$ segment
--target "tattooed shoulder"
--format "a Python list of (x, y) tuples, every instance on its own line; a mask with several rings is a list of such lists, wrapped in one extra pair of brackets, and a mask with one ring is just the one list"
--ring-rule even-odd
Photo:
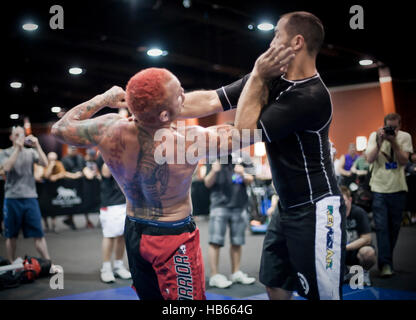
[(77, 126), (77, 134), (81, 141), (85, 141), (87, 145), (89, 142), (90, 144), (99, 145), (105, 137), (106, 138), (111, 137), (112, 128), (117, 121), (121, 119), (121, 117), (117, 115), (107, 115), (83, 121)]

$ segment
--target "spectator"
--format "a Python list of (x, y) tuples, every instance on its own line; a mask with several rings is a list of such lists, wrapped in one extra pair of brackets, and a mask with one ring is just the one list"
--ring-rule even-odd
[(358, 176), (364, 176), (368, 174), (370, 164), (367, 162), (365, 153), (362, 154), (364, 155), (359, 156), (354, 162), (352, 166), (350, 171)]
[[(71, 178), (73, 174), (68, 174), (65, 169), (61, 161), (57, 160), (59, 158), (55, 152), (49, 152), (47, 156), (48, 160), (48, 166), (44, 169), (42, 179), (48, 180), (52, 182), (56, 182), (57, 180), (62, 179), (67, 177)], [(51, 229), (49, 226), (48, 217), (43, 217), (47, 233), (49, 230), (57, 234), (56, 225), (56, 216), (51, 216)]]
[[(96, 150), (92, 148), (88, 149), (87, 148), (85, 159), (84, 157), (85, 162), (85, 166), (82, 171), (83, 174), (85, 178), (89, 180), (93, 180), (95, 179), (100, 180), (102, 179), (99, 168), (96, 161)], [(94, 227), (92, 223), (89, 218), (88, 213), (85, 213), (86, 223), (86, 227), (89, 228), (94, 228)]]
[[(35, 182), (34, 173), (34, 163), (38, 163), (43, 166), (48, 165), (48, 160), (41, 147), (37, 138), (31, 135), (25, 138), (24, 128), (20, 127), (13, 127), (10, 137), (13, 146), (1, 152), (0, 157), (0, 164), (6, 173), (5, 195), (4, 206), (4, 219), (6, 243), (7, 257), (9, 261), (15, 261), (16, 255), (17, 238), (21, 228), (25, 238), (34, 238), (35, 247), (43, 259), (51, 260), (42, 228), (41, 216)], [(26, 149), (25, 144), (29, 145), (32, 147)]]
[(92, 148), (91, 148), (86, 151), (85, 162), (85, 166), (82, 171), (84, 175), (88, 180), (92, 180), (95, 179), (101, 180), (101, 176), (99, 168), (96, 159), (96, 150)]
[(356, 148), (354, 143), (350, 143), (349, 146), (348, 152), (346, 155), (342, 155), (338, 164), (338, 171), (340, 174), (340, 185), (350, 186), (349, 185), (353, 180), (351, 168), (354, 162), (358, 157), (356, 153)]
[[(123, 258), (125, 250), (124, 229), (124, 225), (126, 217), (126, 200), (124, 195), (121, 191), (115, 180), (112, 176), (108, 167), (104, 162), (99, 160), (99, 165), (101, 168), (102, 179), (101, 184), (101, 199), (100, 220), (103, 232), (102, 251), (103, 264), (101, 270), (101, 280), (105, 283), (111, 283), (115, 281), (115, 276), (124, 279), (131, 279), (131, 274), (125, 267), (123, 263)], [(115, 257), (113, 269), (111, 265), (111, 256), (114, 251)]]
[(400, 130), (401, 122), (401, 117), (396, 113), (390, 113), (384, 117), (384, 127), (375, 132), (371, 133), (366, 153), (368, 162), (373, 165), (370, 183), (371, 189), (373, 193), (373, 201), (372, 205), (377, 238), (378, 256), (378, 266), (381, 271), (380, 276), (385, 277), (393, 275), (393, 251), (397, 241), (402, 220), (402, 215), (405, 207), (407, 187), (404, 170), (409, 158), (409, 154), (413, 152), (412, 141), (410, 134)]
[(367, 214), (361, 207), (352, 204), (352, 197), (349, 189), (344, 186), (340, 187), (346, 206), (346, 218), (347, 216), (346, 225), (347, 234), (346, 257), (346, 265), (348, 266), (359, 265), (363, 267), (364, 271), (364, 285), (371, 286), (371, 283), (369, 271), (376, 262), (376, 257), (374, 247), (370, 244), (372, 243), (371, 228)]
[(43, 178), (52, 181), (50, 182), (54, 182), (60, 179), (67, 177), (67, 173), (63, 164), (61, 161), (57, 160), (58, 158), (57, 154), (54, 152), (49, 152), (47, 156), (48, 158), (49, 163), (47, 167), (45, 169), (43, 174)]
[[(230, 155), (228, 159), (228, 164), (221, 165), (217, 160), (212, 166), (204, 180), (205, 186), (211, 190), (210, 198), (211, 202), (210, 208), (209, 227), (209, 259), (211, 275), (208, 285), (220, 288), (225, 288), (230, 286), (234, 282), (245, 284), (251, 284), (255, 282), (255, 278), (251, 277), (244, 273), (240, 269), (240, 264), (242, 252), (242, 247), (245, 242), (245, 233), (247, 226), (247, 220), (244, 215), (248, 202), (248, 198), (246, 188), (246, 184), (253, 182), (253, 176), (245, 173), (242, 165), (233, 165), (231, 159)], [(220, 249), (224, 244), (226, 229), (227, 224), (230, 226), (230, 236), (231, 244), (230, 251), (232, 276), (230, 281), (223, 275), (218, 272), (219, 255)]]
[(370, 165), (367, 160), (366, 157), (365, 151), (364, 150), (363, 154), (358, 157), (354, 162), (352, 166), (350, 171), (354, 176), (359, 188), (364, 188), (368, 190), (370, 192), (369, 182), (370, 178), (369, 171), (370, 173)]
[(409, 161), (405, 168), (408, 183), (409, 193), (407, 199), (408, 197), (408, 209), (410, 212), (410, 221), (412, 224), (416, 223), (416, 153), (412, 153), (409, 157)]
[[(4, 233), (3, 232), (3, 211), (4, 191), (4, 186), (5, 182), (6, 174), (1, 163), (0, 164), (0, 204), (1, 208), (0, 213), (0, 234)], [(1, 150), (0, 148), (0, 155), (3, 151), (2, 148)]]
[[(82, 172), (85, 166), (85, 160), (81, 155), (77, 153), (77, 147), (73, 146), (68, 146), (68, 155), (62, 158), (62, 163), (65, 169), (68, 173), (72, 173), (71, 178), (77, 179), (83, 177), (83, 173)], [(73, 219), (73, 215), (68, 215), (66, 219), (63, 222), (68, 225), (71, 229), (76, 230), (76, 226)]]
[(205, 164), (200, 163), (197, 167), (193, 175), (192, 176), (191, 195), (193, 211), (193, 215), (196, 221), (198, 221), (200, 217), (209, 218), (209, 209), (210, 203), (209, 196), (209, 192), (204, 183), (204, 179), (206, 175), (207, 167)]

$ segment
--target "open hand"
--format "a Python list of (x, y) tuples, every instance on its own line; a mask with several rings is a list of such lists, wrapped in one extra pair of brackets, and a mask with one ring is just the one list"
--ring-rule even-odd
[(295, 56), (292, 48), (290, 47), (285, 48), (283, 45), (278, 46), (280, 47), (272, 46), (257, 59), (254, 67), (253, 72), (265, 80), (269, 80), (277, 77), (286, 72), (288, 65), (292, 60)]

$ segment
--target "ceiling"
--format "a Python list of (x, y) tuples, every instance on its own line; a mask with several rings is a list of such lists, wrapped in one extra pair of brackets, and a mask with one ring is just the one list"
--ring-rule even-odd
[[(280, 15), (290, 11), (303, 10), (312, 12), (322, 19), (326, 30), (326, 40), (318, 60), (318, 70), (328, 86), (378, 81), (378, 72), (376, 66), (362, 67), (357, 63), (361, 58), (369, 57), (390, 67), (394, 79), (398, 82), (414, 81), (414, 60), (410, 60), (413, 54), (409, 44), (414, 41), (411, 11), (405, 1), (386, 2), (376, 1), (219, 1), (191, 0), (191, 7), (185, 8), (182, 0), (159, 0), (33, 1), (8, 3), (2, 10), (3, 50), (4, 71), (1, 75), (2, 91), (6, 98), (1, 107), (1, 128), (6, 128), (22, 122), (23, 116), (28, 116), (33, 124), (58, 120), (57, 115), (51, 112), (51, 107), (56, 106), (68, 109), (116, 85), (124, 87), (129, 78), (140, 69), (152, 66), (164, 67), (176, 74), (186, 91), (203, 88), (213, 89), (233, 81), (250, 71), (257, 56), (267, 48), (274, 32), (263, 32), (256, 29), (249, 30), (248, 25), (257, 23), (265, 19), (275, 24)], [(364, 10), (364, 30), (352, 30), (348, 24), (352, 15), (348, 12), (353, 4), (360, 4)], [(60, 4), (64, 10), (64, 30), (52, 30), (49, 26), (49, 21), (53, 15), (48, 12), (53, 4)], [(146, 53), (146, 47), (159, 46), (168, 52), (167, 56), (149, 57)], [(40, 28), (33, 32), (23, 31), (22, 24), (30, 20), (38, 24)], [(70, 66), (78, 66), (84, 69), (84, 73), (76, 76), (68, 73)], [(9, 86), (12, 81), (20, 81), (23, 85), (21, 89), (14, 89)], [(9, 118), (10, 113), (20, 114), (20, 118), (14, 121)]]

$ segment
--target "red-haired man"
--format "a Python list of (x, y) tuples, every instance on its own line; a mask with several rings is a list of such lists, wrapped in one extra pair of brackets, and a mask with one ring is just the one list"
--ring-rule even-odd
[[(68, 144), (80, 146), (97, 146), (110, 170), (126, 197), (127, 203), (127, 215), (125, 227), (126, 248), (134, 286), (140, 299), (205, 299), (205, 283), (204, 266), (199, 241), (199, 231), (192, 219), (192, 208), (190, 196), (190, 188), (193, 174), (199, 159), (215, 156), (222, 150), (229, 153), (232, 146), (235, 128), (229, 124), (206, 128), (191, 126), (180, 131), (174, 122), (183, 109), (185, 96), (179, 80), (166, 69), (149, 68), (138, 73), (130, 79), (125, 92), (121, 87), (114, 87), (102, 94), (69, 110), (52, 128), (52, 133)], [(176, 158), (182, 157), (181, 151), (197, 147), (198, 153), (192, 161), (156, 162), (156, 153), (167, 140), (174, 146)], [(97, 112), (106, 106), (117, 108), (128, 107), (133, 116), (127, 119), (115, 113), (89, 119)], [(165, 132), (166, 140), (157, 140), (154, 135)], [(214, 147), (209, 150), (207, 141), (215, 141)], [(184, 135), (194, 138), (185, 139)]]

